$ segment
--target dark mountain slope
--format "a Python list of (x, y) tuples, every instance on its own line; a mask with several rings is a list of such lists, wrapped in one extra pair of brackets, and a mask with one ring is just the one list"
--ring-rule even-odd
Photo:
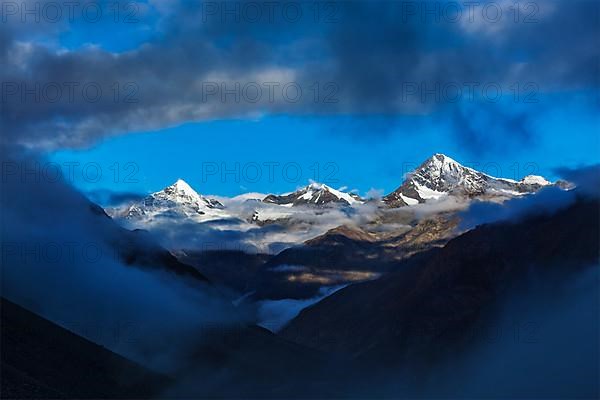
[(3, 298), (0, 311), (2, 324), (1, 339), (1, 398), (144, 398), (157, 395), (169, 383), (168, 379), (75, 334)]
[(322, 353), (285, 340), (262, 328), (242, 325), (227, 327), (218, 326), (199, 332), (197, 345), (190, 355), (189, 364), (182, 364), (177, 372), (169, 377), (150, 371), (135, 363), (71, 332), (3, 298), (1, 302), (1, 364), (0, 377), (2, 398), (149, 398), (153, 397), (214, 398), (278, 398), (332, 396), (357, 378), (358, 373), (345, 361), (331, 358)]
[(452, 240), (428, 260), (376, 280), (347, 287), (301, 312), (281, 333), (284, 337), (311, 347), (370, 359), (385, 360), (394, 363), (416, 362), (423, 363), (456, 350), (468, 341), (470, 332), (489, 316), (493, 307), (508, 290), (518, 285), (527, 287), (532, 280), (558, 285), (576, 271), (597, 264), (599, 251), (599, 201), (581, 200), (551, 216), (541, 216), (516, 223), (501, 223), (481, 226)]
[(92, 213), (97, 219), (96, 223), (101, 227), (102, 231), (108, 233), (105, 239), (108, 245), (114, 249), (114, 255), (122, 262), (128, 265), (146, 268), (163, 269), (167, 271), (184, 277), (188, 277), (201, 282), (208, 282), (208, 279), (192, 266), (182, 263), (167, 250), (161, 247), (148, 232), (138, 229), (131, 231), (117, 225), (106, 213), (102, 207), (90, 202), (89, 207)]
[(418, 222), (412, 229), (378, 235), (355, 228), (343, 226), (335, 228), (320, 236), (307, 241), (302, 245), (287, 249), (269, 259), (256, 277), (254, 298), (308, 298), (317, 296), (322, 286), (342, 285), (375, 278), (380, 275), (400, 268), (403, 260), (417, 253), (441, 246), (455, 235), (454, 230), (458, 222), (458, 218), (451, 216), (439, 216)]

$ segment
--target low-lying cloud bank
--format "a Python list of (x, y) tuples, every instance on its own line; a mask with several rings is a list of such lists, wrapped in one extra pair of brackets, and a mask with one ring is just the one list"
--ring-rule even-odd
[[(124, 263), (113, 244), (123, 236), (121, 228), (103, 214), (91, 211), (91, 204), (84, 196), (60, 181), (50, 182), (34, 177), (9, 176), (2, 180), (0, 211), (2, 218), (1, 230), (2, 268), (2, 296), (87, 338), (154, 369), (168, 372), (178, 367), (179, 363), (198, 342), (207, 329), (239, 323), (250, 318), (239, 313), (202, 283), (189, 281), (168, 271), (142, 269)], [(31, 164), (32, 159), (18, 157), (3, 150), (1, 160)]]
[(320, 288), (318, 296), (307, 299), (291, 299), (269, 300), (265, 300), (258, 302), (258, 324), (274, 332), (278, 332), (285, 324), (297, 316), (301, 310), (314, 304), (338, 290), (346, 286), (344, 285), (330, 287), (324, 287)]
[[(286, 248), (300, 244), (341, 225), (361, 225), (373, 220), (380, 210), (375, 203), (369, 203), (351, 207), (340, 208), (336, 207), (326, 208), (303, 207), (301, 206), (288, 208), (254, 201), (240, 201), (233, 199), (219, 198), (226, 207), (225, 212), (231, 215), (231, 218), (204, 221), (191, 218), (166, 217), (154, 219), (150, 221), (133, 219), (118, 221), (127, 227), (133, 229), (137, 228), (150, 230), (160, 243), (171, 250), (239, 250), (249, 253), (258, 253), (275, 254)], [(256, 210), (265, 219), (260, 223), (249, 221)]]
[(501, 204), (486, 202), (475, 202), (465, 211), (460, 214), (461, 218), (460, 228), (466, 230), (482, 224), (503, 221), (518, 221), (530, 216), (543, 215), (549, 215), (574, 203), (579, 196), (600, 197), (600, 164), (573, 169), (558, 169), (557, 172), (567, 180), (575, 185), (575, 189), (565, 190), (555, 187), (548, 187), (535, 194), (509, 200)]

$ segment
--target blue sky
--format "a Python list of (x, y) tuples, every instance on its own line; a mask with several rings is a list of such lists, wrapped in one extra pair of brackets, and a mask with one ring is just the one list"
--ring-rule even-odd
[[(324, 182), (334, 187), (346, 187), (365, 195), (371, 188), (388, 193), (401, 184), (403, 175), (435, 152), (445, 153), (463, 164), (497, 176), (519, 179), (528, 174), (540, 174), (550, 179), (558, 179), (554, 169), (563, 166), (575, 167), (599, 162), (598, 116), (576, 112), (580, 107), (576, 104), (544, 118), (536, 128), (536, 136), (528, 143), (502, 143), (502, 139), (493, 141), (488, 151), (476, 151), (457, 142), (446, 123), (432, 122), (431, 116), (415, 116), (395, 118), (350, 116), (324, 117), (273, 116), (254, 120), (236, 119), (186, 124), (165, 130), (129, 134), (108, 139), (88, 149), (59, 151), (52, 154), (51, 159), (59, 163), (78, 162), (83, 166), (95, 162), (103, 169), (103, 178), (86, 180), (82, 173), (74, 175), (76, 185), (84, 191), (106, 189), (118, 192), (146, 193), (159, 190), (181, 177), (202, 193), (232, 196), (247, 192), (280, 193), (292, 190), (307, 183), (310, 179)], [(384, 130), (386, 134), (370, 134), (371, 130)], [(114, 168), (117, 164), (121, 174), (115, 178)]]

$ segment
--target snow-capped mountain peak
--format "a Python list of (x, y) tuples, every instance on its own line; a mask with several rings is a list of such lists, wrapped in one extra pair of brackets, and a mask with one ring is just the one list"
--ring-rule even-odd
[(312, 205), (321, 206), (333, 203), (341, 203), (347, 205), (351, 205), (364, 202), (358, 196), (338, 190), (332, 188), (328, 185), (316, 182), (311, 182), (310, 184), (292, 193), (284, 195), (269, 195), (264, 198), (262, 202), (287, 206)]
[(415, 170), (408, 174), (404, 183), (397, 189), (384, 198), (384, 202), (393, 207), (418, 204), (431, 199), (437, 199), (447, 195), (459, 195), (471, 197), (486, 196), (510, 197), (534, 192), (545, 186), (553, 184), (540, 176), (531, 175), (524, 178), (520, 181), (494, 177), (462, 165), (453, 159), (441, 153), (436, 153), (425, 161)]
[(204, 208), (223, 208), (222, 204), (215, 200), (207, 198), (199, 194), (186, 182), (182, 179), (178, 179), (176, 182), (160, 191), (154, 193), (149, 196), (155, 201), (152, 202), (158, 201), (171, 202), (176, 204), (185, 205), (193, 207), (197, 207), (198, 211), (203, 211)]
[(326, 188), (328, 188), (328, 186), (324, 184), (313, 181), (306, 187), (315, 190), (320, 190)]
[(187, 196), (191, 198), (199, 198), (200, 196), (189, 184), (182, 179), (178, 179), (175, 183), (163, 189), (164, 192), (176, 194), (174, 195), (178, 196)]
[(216, 200), (205, 197), (199, 194), (186, 182), (182, 179), (178, 179), (177, 181), (161, 190), (151, 194), (139, 202), (128, 207), (125, 211), (123, 216), (128, 219), (143, 217), (170, 216), (178, 215), (189, 216), (212, 214), (223, 208), (222, 204)]

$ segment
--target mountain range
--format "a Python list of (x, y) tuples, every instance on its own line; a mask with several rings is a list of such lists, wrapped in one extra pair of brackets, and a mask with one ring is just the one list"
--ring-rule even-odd
[[(416, 254), (440, 247), (461, 233), (457, 211), (466, 209), (472, 201), (492, 201), (496, 203), (534, 193), (543, 188), (555, 185), (565, 187), (562, 183), (552, 183), (542, 177), (530, 175), (518, 181), (494, 177), (464, 166), (444, 154), (434, 154), (408, 175), (400, 187), (381, 199), (363, 199), (357, 195), (314, 182), (291, 193), (262, 195), (254, 193), (242, 195), (232, 199), (202, 196), (181, 179), (162, 190), (151, 194), (139, 202), (109, 212), (128, 228), (148, 230), (163, 240), (162, 245), (172, 251), (183, 264), (191, 265), (210, 280), (251, 301), (315, 298), (324, 289), (372, 279), (397, 268), (398, 263)], [(429, 211), (419, 205), (440, 203)], [(443, 199), (454, 199), (448, 208)]]
[(255, 206), (251, 213), (242, 214), (232, 209), (224, 202), (198, 194), (191, 186), (181, 179), (160, 191), (151, 194), (140, 201), (110, 212), (113, 216), (133, 220), (153, 220), (157, 218), (186, 218), (199, 221), (236, 218), (240, 220), (255, 222), (284, 219), (294, 215), (294, 208), (322, 208), (359, 207), (366, 203), (388, 208), (409, 207), (427, 202), (435, 201), (451, 196), (456, 198), (500, 201), (537, 192), (544, 187), (555, 185), (567, 187), (567, 183), (559, 181), (553, 184), (541, 176), (529, 175), (518, 181), (505, 178), (497, 178), (462, 165), (448, 156), (437, 153), (426, 160), (415, 170), (408, 174), (401, 186), (381, 199), (364, 199), (356, 194), (337, 190), (325, 184), (314, 182), (293, 192), (279, 195), (269, 194), (262, 197), (249, 196), (245, 203)]
[[(353, 282), (308, 306), (275, 334), (251, 324), (224, 325), (198, 332), (179, 367), (167, 375), (149, 370), (79, 336), (3, 298), (1, 372), (3, 395), (10, 397), (145, 397), (156, 396), (198, 398), (217, 397), (246, 398), (336, 397), (395, 398), (457, 398), (456, 394), (472, 394), (471, 398), (484, 398), (490, 384), (506, 398), (526, 398), (539, 378), (544, 380), (543, 397), (547, 398), (572, 384), (584, 398), (597, 398), (597, 326), (598, 316), (597, 286), (599, 202), (584, 193), (570, 193), (571, 202), (551, 212), (530, 215), (519, 220), (482, 225), (404, 259), (387, 258), (383, 249), (395, 242), (403, 243), (390, 250), (401, 254), (408, 235), (434, 231), (436, 227), (424, 221), (396, 238), (341, 227), (304, 244), (315, 251), (306, 258), (306, 264), (324, 261), (323, 267), (333, 269), (331, 262), (337, 260), (339, 266), (355, 257), (386, 265), (381, 275), (364, 282)], [(187, 272), (191, 267), (177, 262), (151, 243), (137, 248), (144, 241), (143, 232), (118, 230), (100, 208), (82, 202), (94, 225), (121, 243), (139, 243), (116, 247), (120, 256), (127, 260), (134, 258), (131, 266), (174, 272), (202, 292), (213, 286)], [(293, 263), (298, 254), (283, 251), (280, 256), (259, 258), (244, 266), (248, 273), (239, 281), (249, 289), (265, 292), (273, 288), (293, 294), (295, 280), (289, 277), (318, 278), (319, 265), (312, 270)], [(216, 274), (234, 276), (240, 269), (240, 254), (227, 252), (201, 259), (197, 269), (213, 267)], [(521, 363), (534, 377), (533, 383), (521, 385), (515, 375), (523, 375)], [(511, 306), (508, 323), (501, 319), (504, 304)], [(329, 251), (334, 248), (347, 256), (345, 261)], [(161, 321), (170, 322), (173, 316), (160, 314)], [(183, 340), (174, 340), (168, 347), (180, 346)], [(268, 278), (268, 274), (283, 274), (282, 279)], [(554, 379), (558, 367), (564, 379)], [(474, 358), (475, 369), (467, 369)], [(486, 352), (472, 352), (483, 346)], [(474, 383), (484, 382), (481, 390)]]
[(317, 206), (322, 206), (328, 204), (336, 203), (346, 205), (363, 204), (364, 200), (354, 193), (346, 193), (332, 188), (324, 184), (313, 182), (307, 186), (289, 194), (281, 195), (268, 195), (261, 201), (268, 203), (286, 206), (298, 206), (302, 205)]

